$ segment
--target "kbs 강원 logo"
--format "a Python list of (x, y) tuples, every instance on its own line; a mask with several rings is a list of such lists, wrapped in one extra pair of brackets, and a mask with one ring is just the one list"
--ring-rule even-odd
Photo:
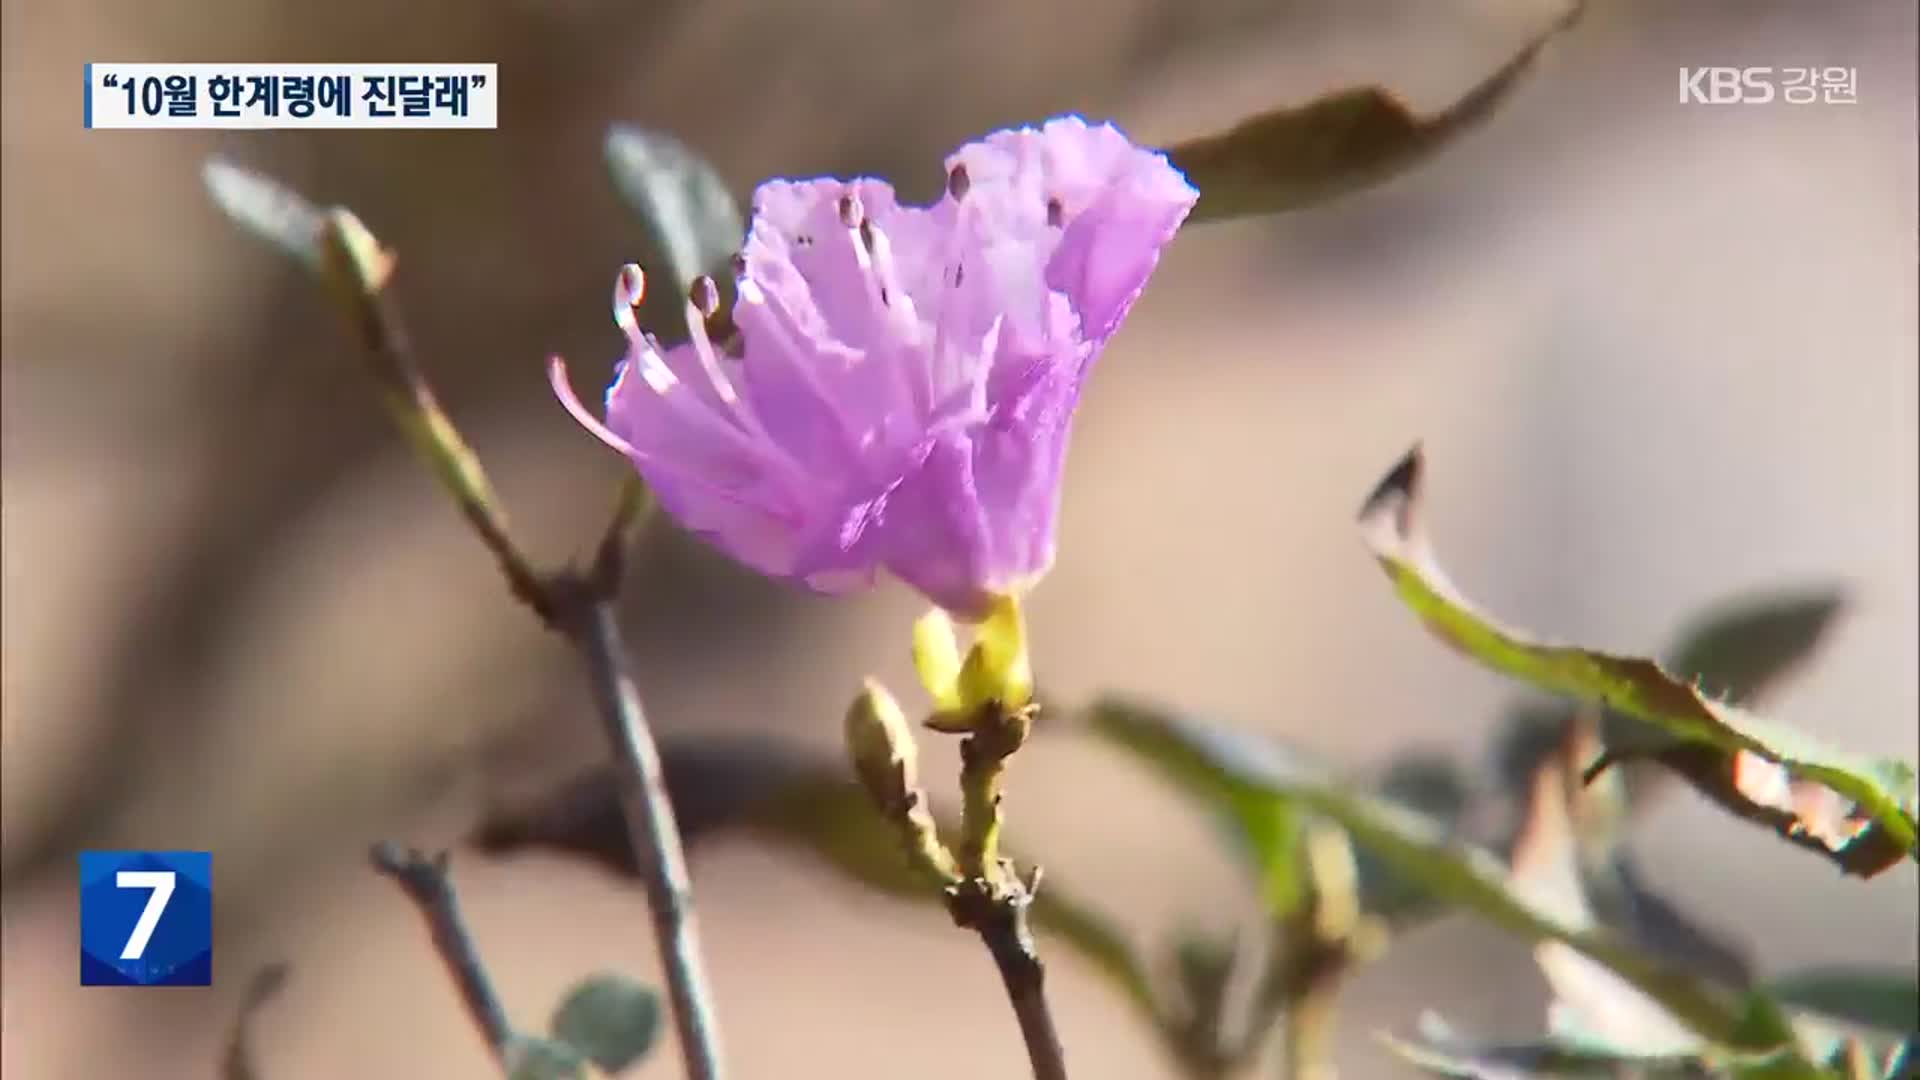
[(1679, 103), (1687, 104), (1726, 105), (1763, 105), (1779, 100), (1792, 104), (1853, 104), (1857, 102), (1857, 72), (1855, 68), (1827, 67), (1782, 68), (1764, 67), (1723, 67), (1679, 68)]
[(211, 985), (211, 855), (203, 851), (89, 851), (80, 853), (80, 980), (82, 985), (204, 986)]

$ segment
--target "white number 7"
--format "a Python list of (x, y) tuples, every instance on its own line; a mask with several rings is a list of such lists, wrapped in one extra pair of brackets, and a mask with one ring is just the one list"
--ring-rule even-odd
[(116, 873), (116, 886), (125, 889), (143, 888), (152, 890), (144, 908), (133, 928), (130, 936), (119, 958), (123, 960), (137, 960), (141, 959), (175, 889), (177, 875), (171, 871), (147, 871), (121, 870)]

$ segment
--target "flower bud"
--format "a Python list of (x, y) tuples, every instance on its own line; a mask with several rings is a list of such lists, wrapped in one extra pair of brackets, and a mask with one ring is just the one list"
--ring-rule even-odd
[(917, 802), (917, 749), (909, 723), (895, 698), (878, 682), (869, 678), (848, 709), (845, 720), (845, 737), (850, 758), (858, 778), (884, 814), (895, 818), (905, 816)]

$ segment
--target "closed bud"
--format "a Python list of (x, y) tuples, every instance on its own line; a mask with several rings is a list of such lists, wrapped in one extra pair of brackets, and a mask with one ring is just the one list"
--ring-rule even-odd
[(845, 720), (845, 738), (855, 773), (884, 814), (897, 818), (912, 810), (919, 797), (917, 791), (917, 749), (908, 720), (894, 697), (878, 682), (869, 678), (848, 709)]

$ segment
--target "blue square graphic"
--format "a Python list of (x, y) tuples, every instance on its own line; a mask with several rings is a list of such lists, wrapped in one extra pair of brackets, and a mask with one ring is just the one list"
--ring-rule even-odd
[(88, 851), (80, 853), (80, 980), (82, 985), (153, 986), (211, 986), (212, 923), (211, 854), (204, 851)]

